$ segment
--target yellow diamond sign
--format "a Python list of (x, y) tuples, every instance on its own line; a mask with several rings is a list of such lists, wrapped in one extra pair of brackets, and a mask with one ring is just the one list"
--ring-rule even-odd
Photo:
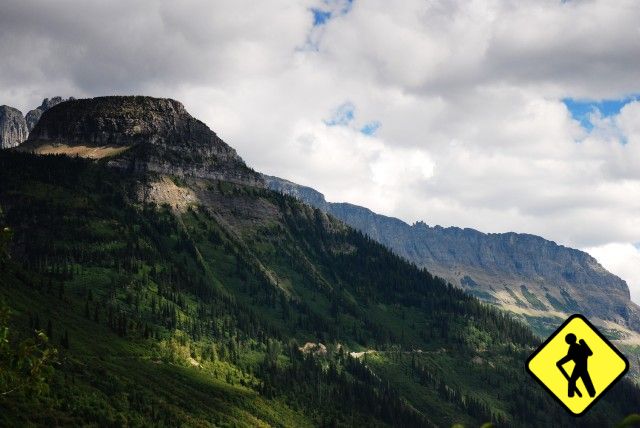
[(629, 365), (627, 360), (584, 316), (576, 314), (569, 317), (529, 358), (526, 365), (528, 372), (572, 414), (578, 416), (583, 414), (617, 381), (627, 372)]

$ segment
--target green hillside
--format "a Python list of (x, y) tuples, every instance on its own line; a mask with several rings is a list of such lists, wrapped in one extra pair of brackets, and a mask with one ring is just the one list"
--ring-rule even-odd
[[(1, 222), (13, 232), (0, 264), (0, 295), (8, 312), (8, 341), (0, 349), (0, 425), (205, 426), (448, 426), (458, 423), (473, 427), (491, 421), (500, 426), (575, 426), (577, 420), (569, 416), (524, 373), (524, 362), (539, 340), (522, 324), (395, 256), (380, 245), (316, 209), (269, 190), (225, 182), (125, 174), (90, 161), (59, 156), (39, 156), (2, 151), (0, 155), (0, 190)], [(640, 392), (629, 383), (619, 383), (579, 424), (586, 426), (610, 426), (640, 408)], [(35, 344), (24, 350), (25, 340)]]

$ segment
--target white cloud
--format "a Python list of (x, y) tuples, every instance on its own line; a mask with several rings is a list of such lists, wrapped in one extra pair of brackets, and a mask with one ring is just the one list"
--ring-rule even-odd
[(608, 270), (626, 280), (629, 286), (632, 300), (637, 303), (640, 303), (640, 248), (632, 244), (624, 243), (611, 243), (598, 247), (587, 248), (586, 251), (593, 256)]
[[(207, 123), (256, 169), (313, 186), (333, 200), (347, 200), (408, 221), (424, 219), (427, 223), (473, 227), (486, 231), (514, 231), (534, 233), (577, 248), (603, 247), (611, 243), (640, 243), (640, 102), (629, 103), (615, 116), (591, 118), (594, 128), (589, 134), (572, 117), (561, 99), (621, 98), (640, 91), (640, 10), (634, 0), (597, 0), (564, 2), (552, 0), (409, 0), (392, 4), (384, 0), (355, 1), (345, 14), (345, 1), (227, 0), (175, 2), (146, 0), (129, 2), (7, 0), (3, 4), (0, 27), (0, 102), (28, 110), (50, 95), (83, 96), (132, 93), (171, 97), (183, 101), (190, 112)], [(351, 102), (355, 117), (334, 127), (322, 122), (346, 102)], [(331, 19), (314, 28), (313, 8), (332, 12)], [(363, 126), (377, 122), (382, 124), (371, 137), (361, 134)], [(314, 49), (303, 49), (311, 40)]]

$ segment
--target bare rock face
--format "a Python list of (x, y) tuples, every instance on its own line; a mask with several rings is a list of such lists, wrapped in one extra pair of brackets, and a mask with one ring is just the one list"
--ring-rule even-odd
[(41, 117), (44, 112), (57, 105), (65, 101), (70, 100), (76, 99), (72, 97), (65, 99), (59, 96), (51, 98), (45, 98), (40, 106), (28, 112), (25, 117), (27, 125), (29, 132), (31, 132)]
[(2, 149), (15, 147), (27, 139), (29, 133), (25, 119), (20, 111), (12, 107), (2, 105), (0, 108), (0, 148)]
[(179, 176), (222, 180), (258, 186), (264, 186), (261, 176), (246, 165), (236, 152), (203, 123), (189, 115), (182, 104), (174, 100), (137, 96), (112, 96), (89, 99), (72, 100), (58, 104), (45, 112), (20, 150), (47, 153), (75, 153), (81, 156), (87, 152), (108, 154), (107, 164), (134, 172), (150, 171)]
[(631, 301), (628, 287), (625, 281), (607, 271), (595, 259), (585, 252), (563, 246), (535, 235), (512, 233), (487, 234), (472, 229), (433, 227), (421, 222), (410, 225), (398, 219), (377, 214), (366, 208), (346, 203), (328, 203), (319, 191), (275, 177), (264, 176), (268, 188), (296, 197), (332, 215), (391, 249), (397, 254), (460, 287), (482, 300), (537, 319), (580, 313), (640, 332), (640, 307)]

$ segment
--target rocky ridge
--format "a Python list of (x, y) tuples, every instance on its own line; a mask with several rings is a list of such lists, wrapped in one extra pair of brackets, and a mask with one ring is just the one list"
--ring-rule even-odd
[(512, 233), (484, 233), (471, 229), (432, 227), (422, 222), (410, 225), (398, 219), (377, 214), (366, 208), (346, 203), (330, 203), (316, 190), (275, 177), (264, 176), (269, 188), (295, 197), (332, 215), (368, 235), (410, 261), (449, 281), (481, 299), (527, 317), (539, 318), (560, 317), (577, 312), (635, 330), (640, 332), (640, 308), (632, 302), (626, 282), (609, 272), (587, 253), (560, 245), (535, 235)]

